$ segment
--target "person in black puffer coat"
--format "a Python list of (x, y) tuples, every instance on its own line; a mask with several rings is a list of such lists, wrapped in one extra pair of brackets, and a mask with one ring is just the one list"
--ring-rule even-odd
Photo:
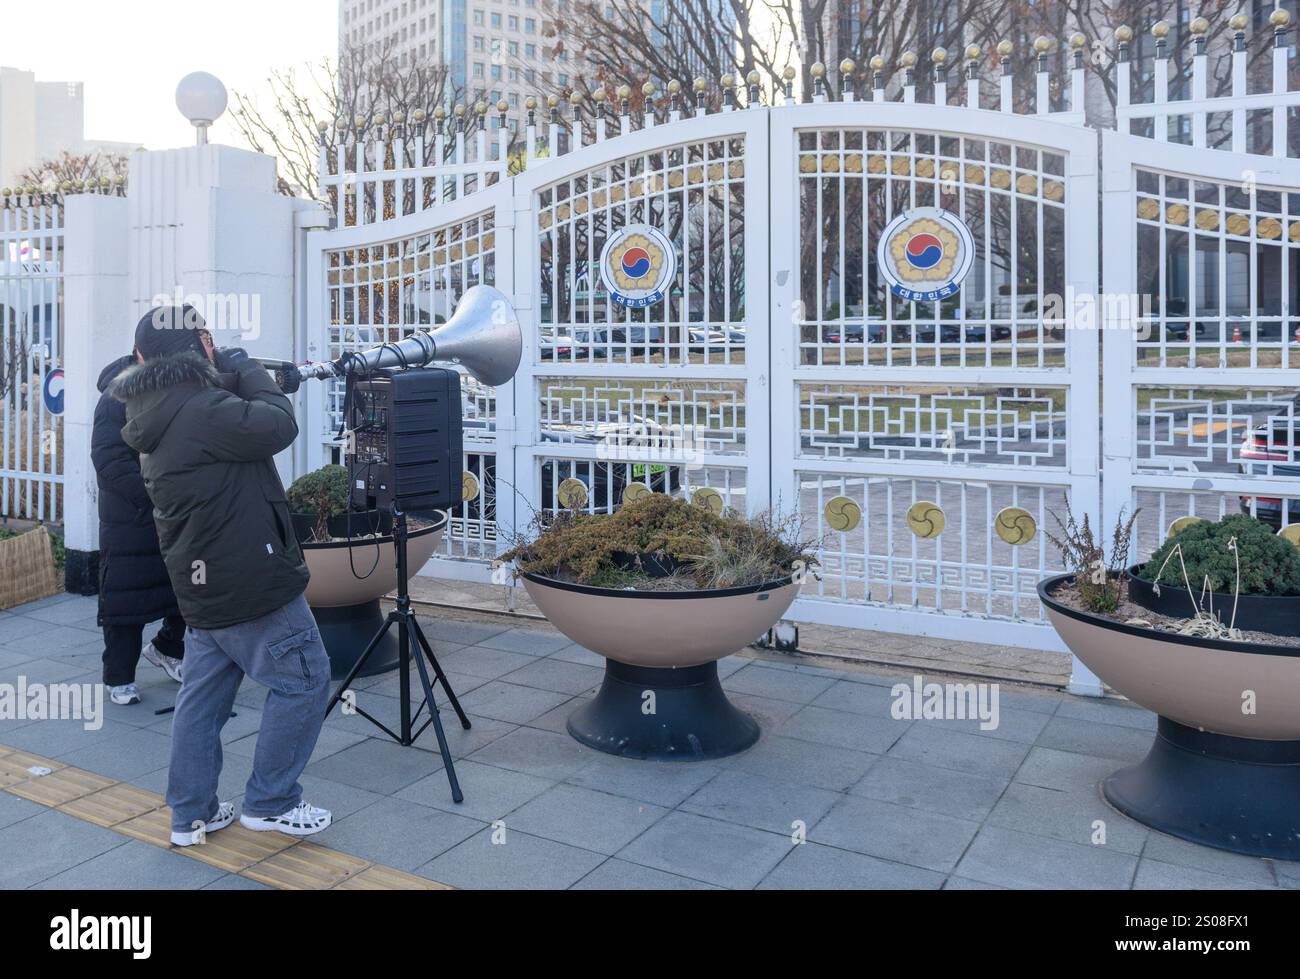
[[(125, 406), (106, 392), (113, 381), (137, 359), (127, 354), (106, 366), (97, 381), (101, 395), (94, 414), (91, 457), (97, 475), (100, 539), (98, 622), (104, 634), (103, 680), (114, 703), (127, 704), (140, 702), (135, 685), (137, 664), (141, 654), (179, 681), (186, 627), (160, 549), (151, 502), (141, 473), (139, 455), (122, 440), (122, 429), (126, 422)], [(144, 625), (162, 618), (162, 626), (149, 645), (142, 648)]]

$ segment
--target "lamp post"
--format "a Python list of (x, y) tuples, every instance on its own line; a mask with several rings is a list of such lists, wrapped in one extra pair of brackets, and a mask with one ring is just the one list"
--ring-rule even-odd
[(178, 109), (196, 129), (196, 145), (207, 145), (207, 131), (226, 110), (228, 103), (227, 91), (223, 83), (215, 76), (207, 72), (197, 71), (182, 77), (176, 88), (175, 101)]

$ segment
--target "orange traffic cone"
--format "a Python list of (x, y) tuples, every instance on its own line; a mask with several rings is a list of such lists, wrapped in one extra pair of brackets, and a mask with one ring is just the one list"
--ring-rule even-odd
[(1232, 342), (1237, 344), (1242, 343), (1242, 335), (1240, 325), (1235, 326), (1233, 331)]

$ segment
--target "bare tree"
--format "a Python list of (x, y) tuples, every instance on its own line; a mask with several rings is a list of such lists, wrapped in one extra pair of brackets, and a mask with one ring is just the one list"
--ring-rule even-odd
[(58, 157), (41, 162), (19, 173), (17, 179), (18, 186), (31, 186), (46, 194), (59, 194), (66, 187), (80, 188), (90, 186), (106, 188), (120, 186), (126, 182), (128, 168), (128, 158), (126, 154), (107, 152), (97, 152), (85, 154), (76, 154), (65, 152)]

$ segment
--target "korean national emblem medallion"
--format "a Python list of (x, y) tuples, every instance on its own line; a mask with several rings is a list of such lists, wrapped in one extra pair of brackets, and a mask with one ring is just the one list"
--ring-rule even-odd
[(912, 301), (936, 301), (955, 295), (972, 266), (975, 255), (974, 240), (968, 228), (959, 217), (941, 208), (923, 207), (903, 212), (890, 221), (882, 233), (878, 248), (878, 260), (882, 273), (892, 292), (902, 299)]
[(673, 282), (676, 271), (675, 251), (671, 242), (659, 229), (643, 224), (625, 226), (609, 238), (601, 254), (600, 266), (601, 276), (612, 301), (626, 307), (641, 308), (661, 301)]

